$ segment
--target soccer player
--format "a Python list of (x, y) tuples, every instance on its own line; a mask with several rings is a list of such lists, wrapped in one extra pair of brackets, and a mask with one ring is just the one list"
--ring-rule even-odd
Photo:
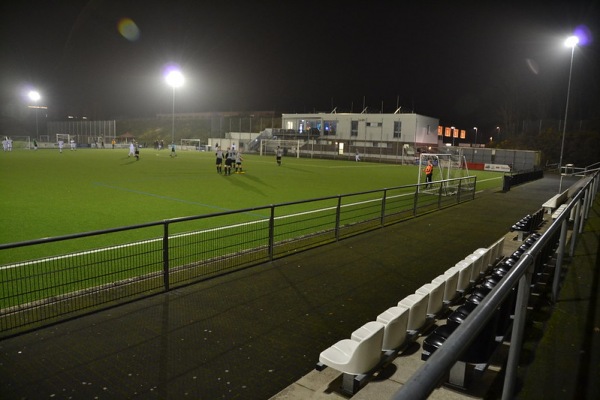
[(278, 166), (281, 166), (281, 160), (283, 152), (283, 150), (279, 147), (281, 146), (277, 146), (276, 153), (276, 159)]
[(235, 161), (235, 151), (234, 151), (229, 148), (226, 154), (225, 165), (225, 175), (231, 175), (231, 171), (232, 165)]
[(76, 149), (76, 143), (74, 139), (71, 139), (70, 143), (70, 147), (71, 151), (77, 150)]
[(59, 151), (61, 154), (64, 146), (64, 142), (62, 139), (58, 141)]
[(216, 156), (216, 169), (219, 174), (222, 174), (223, 156), (223, 152), (220, 147), (217, 147), (217, 150), (215, 154)]
[(177, 157), (177, 155), (175, 149), (175, 143), (172, 143), (171, 146), (171, 152), (170, 157)]
[(237, 152), (235, 162), (235, 173), (241, 174), (239, 173), (244, 173), (242, 169), (242, 163), (243, 159), (241, 154), (241, 150)]
[(133, 141), (130, 143), (128, 157), (135, 156), (135, 145)]

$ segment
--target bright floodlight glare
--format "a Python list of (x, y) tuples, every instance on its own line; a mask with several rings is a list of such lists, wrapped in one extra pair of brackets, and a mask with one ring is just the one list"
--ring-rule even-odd
[(576, 46), (579, 42), (579, 38), (576, 36), (569, 36), (565, 41), (565, 46), (568, 47), (572, 48)]
[(166, 76), (166, 80), (169, 85), (174, 88), (182, 86), (184, 82), (184, 78), (182, 73), (180, 71), (174, 70), (169, 72)]
[(29, 99), (35, 102), (39, 101), (41, 97), (41, 96), (39, 93), (39, 92), (33, 90), (28, 93), (28, 95)]

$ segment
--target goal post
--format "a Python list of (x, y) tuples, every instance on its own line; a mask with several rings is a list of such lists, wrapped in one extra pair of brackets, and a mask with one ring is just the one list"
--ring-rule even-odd
[(180, 149), (185, 150), (198, 150), (201, 144), (201, 139), (185, 138), (187, 139), (180, 139)]
[(260, 155), (274, 155), (276, 151), (277, 147), (282, 148), (284, 155), (291, 155), (300, 158), (300, 148), (304, 142), (300, 140), (282, 139), (262, 139), (260, 145)]
[(30, 137), (31, 136), (13, 136), (8, 138), (8, 139), (12, 140), (12, 148), (15, 149), (32, 149), (33, 147)]
[(433, 165), (433, 181), (446, 181), (444, 186), (447, 192), (452, 192), (453, 187), (459, 184), (450, 180), (465, 177), (469, 175), (466, 159), (463, 155), (461, 151), (451, 153), (421, 153), (419, 159), (418, 177), (419, 191), (426, 190), (425, 188), (421, 188), (420, 184), (425, 182), (425, 174), (424, 169), (430, 161)]

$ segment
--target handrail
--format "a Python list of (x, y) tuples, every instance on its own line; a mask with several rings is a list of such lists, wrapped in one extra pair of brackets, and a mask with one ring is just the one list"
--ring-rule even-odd
[[(487, 321), (491, 319), (495, 311), (509, 295), (512, 289), (518, 284), (518, 293), (511, 339), (511, 343), (503, 393), (503, 399), (511, 399), (514, 391), (518, 354), (520, 350), (529, 290), (529, 283), (531, 276), (531, 268), (536, 255), (545, 247), (556, 233), (561, 232), (561, 244), (557, 261), (556, 270), (560, 270), (565, 244), (566, 225), (572, 209), (578, 205), (587, 191), (595, 195), (598, 190), (598, 177), (600, 173), (596, 172), (594, 178), (578, 191), (564, 210), (534, 244), (521, 257), (500, 282), (469, 316), (429, 358), (423, 366), (413, 374), (401, 388), (393, 395), (392, 400), (410, 400), (427, 398), (442, 381), (448, 372), (461, 355), (474, 340)], [(560, 276), (557, 272), (555, 279)], [(572, 232), (575, 237), (577, 232)], [(591, 206), (588, 195), (588, 201)]]

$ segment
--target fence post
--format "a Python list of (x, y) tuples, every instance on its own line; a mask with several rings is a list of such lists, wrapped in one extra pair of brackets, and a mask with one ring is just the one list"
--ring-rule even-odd
[(463, 179), (460, 179), (458, 183), (457, 194), (457, 204), (460, 204), (461, 191), (462, 187)]
[(269, 260), (271, 261), (273, 260), (274, 252), (274, 212), (275, 206), (271, 204), (271, 213), (269, 223), (269, 237), (268, 252)]
[(572, 210), (575, 216), (574, 219), (574, 225), (572, 230), (571, 243), (569, 255), (570, 257), (574, 257), (575, 248), (578, 235), (580, 226), (578, 225), (583, 225), (584, 221), (580, 217), (582, 213), (581, 206), (582, 201), (581, 199), (577, 201), (576, 206)]
[(589, 185), (588, 188), (584, 191), (583, 204), (584, 204), (583, 213), (582, 223), (580, 229), (580, 233), (583, 233), (583, 227), (585, 220), (587, 220), (589, 216), (589, 210), (591, 209), (592, 205), (592, 197), (591, 192), (592, 194), (591, 188)]
[[(509, 352), (506, 364), (506, 371), (502, 394), (502, 400), (507, 400), (512, 399), (515, 389), (517, 376), (517, 372), (523, 339), (523, 334), (526, 322), (527, 308), (530, 290), (530, 286), (534, 264), (530, 263), (524, 275), (519, 279), (517, 293), (513, 326), (512, 327)], [(525, 256), (531, 256), (527, 252)]]
[(560, 234), (559, 243), (557, 251), (557, 258), (554, 272), (554, 276), (552, 290), (552, 304), (556, 303), (558, 298), (559, 286), (564, 255), (566, 245), (566, 241), (568, 220), (568, 216), (563, 218)]
[(384, 226), (385, 224), (385, 213), (386, 205), (387, 189), (384, 189), (383, 196), (382, 195), (381, 213), (380, 222), (381, 226)]
[(416, 216), (417, 214), (417, 207), (420, 190), (421, 185), (417, 185), (415, 189), (415, 193), (413, 203), (413, 216)]
[(163, 225), (163, 279), (165, 291), (169, 291), (170, 286), (169, 277), (169, 239), (168, 226), (168, 222), (165, 221)]
[(340, 194), (338, 197), (338, 203), (336, 209), (336, 214), (335, 231), (335, 235), (336, 241), (339, 241), (340, 224), (341, 216), (341, 201), (342, 197)]

